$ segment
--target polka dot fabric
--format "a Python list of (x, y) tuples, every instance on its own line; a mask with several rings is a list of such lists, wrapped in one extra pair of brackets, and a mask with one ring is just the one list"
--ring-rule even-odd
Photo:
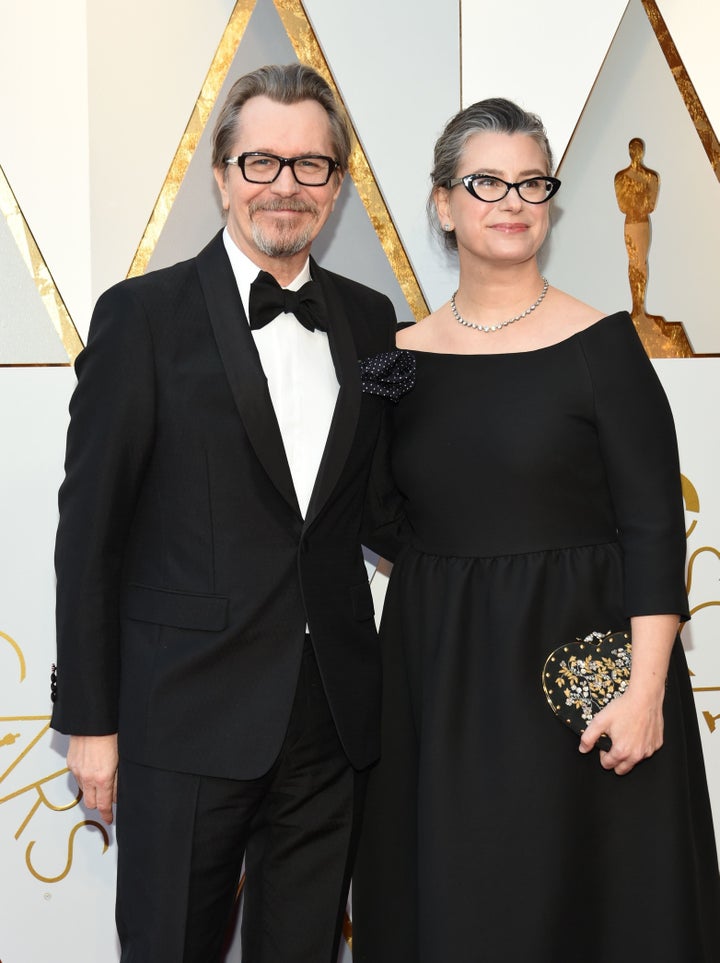
[(362, 391), (377, 395), (395, 403), (413, 387), (415, 382), (415, 359), (411, 352), (403, 350), (396, 349), (388, 352), (383, 352), (359, 361), (361, 375)]

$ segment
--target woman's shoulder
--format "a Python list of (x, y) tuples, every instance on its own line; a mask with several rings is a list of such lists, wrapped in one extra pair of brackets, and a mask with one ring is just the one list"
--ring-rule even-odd
[(630, 314), (625, 310), (608, 313), (584, 302), (562, 291), (557, 291), (552, 306), (552, 319), (551, 324), (554, 328), (554, 336), (549, 339), (551, 343), (577, 339), (584, 344), (593, 344), (598, 342), (611, 343), (627, 343), (628, 338), (634, 341), (638, 339)]
[(551, 307), (554, 322), (560, 326), (567, 336), (571, 336), (589, 328), (607, 316), (606, 313), (590, 305), (559, 289), (554, 289), (552, 297), (549, 301), (548, 307)]
[(436, 311), (416, 322), (410, 322), (399, 325), (396, 335), (396, 346), (401, 349), (416, 351), (430, 351), (437, 350), (437, 346), (440, 328), (438, 316), (440, 312)]

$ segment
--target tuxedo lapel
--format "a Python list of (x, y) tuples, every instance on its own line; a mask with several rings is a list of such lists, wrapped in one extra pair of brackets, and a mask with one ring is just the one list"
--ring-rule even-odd
[(235, 402), (254, 450), (268, 475), (278, 490), (298, 515), (300, 511), (279, 427), (258, 353), (245, 315), (235, 279), (220, 232), (196, 258), (197, 270), (215, 338)]
[(336, 286), (323, 270), (311, 259), (311, 276), (321, 284), (327, 311), (328, 333), (330, 349), (339, 385), (338, 395), (325, 448), (306, 515), (305, 526), (310, 525), (331, 493), (345, 464), (354, 439), (361, 403), (361, 388), (360, 373), (355, 346), (346, 310)]

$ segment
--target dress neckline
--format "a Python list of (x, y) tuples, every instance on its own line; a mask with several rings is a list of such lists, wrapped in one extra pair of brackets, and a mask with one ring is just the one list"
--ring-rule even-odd
[(469, 353), (424, 351), (419, 349), (407, 348), (398, 348), (418, 356), (453, 358), (497, 358), (519, 356), (526, 356), (548, 351), (567, 344), (581, 337), (606, 322), (615, 319), (627, 317), (632, 324), (632, 319), (627, 311), (623, 310), (604, 316), (586, 327), (554, 343), (535, 348), (517, 351), (495, 352), (475, 352)]

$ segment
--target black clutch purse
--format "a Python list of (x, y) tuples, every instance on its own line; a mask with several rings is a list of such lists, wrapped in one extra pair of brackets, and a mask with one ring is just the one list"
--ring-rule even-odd
[[(548, 704), (558, 719), (580, 736), (595, 714), (624, 692), (630, 680), (632, 649), (630, 630), (623, 631), (602, 633), (595, 631), (584, 638), (559, 646), (546, 659), (542, 674), (542, 685)], [(603, 734), (596, 743), (597, 748), (607, 750), (611, 748), (611, 739)]]

